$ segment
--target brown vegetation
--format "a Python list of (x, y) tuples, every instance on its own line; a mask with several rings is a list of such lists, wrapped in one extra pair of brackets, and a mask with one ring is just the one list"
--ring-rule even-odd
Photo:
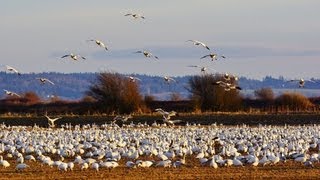
[(91, 86), (87, 94), (97, 100), (98, 103), (101, 110), (108, 113), (114, 113), (112, 112), (121, 113), (130, 113), (136, 111), (140, 111), (143, 107), (143, 101), (141, 96), (139, 93), (138, 86), (136, 82), (132, 82), (129, 78), (123, 76), (123, 75), (116, 73), (104, 72), (99, 74), (97, 78), (97, 82)]
[[(194, 103), (195, 110), (199, 109), (202, 111), (236, 111), (241, 109), (241, 102), (242, 98), (237, 90), (231, 90), (227, 91), (221, 86), (214, 85), (215, 82), (220, 81), (224, 81), (224, 77), (221, 75), (204, 74), (204, 75), (195, 76), (190, 79), (189, 82), (190, 87), (189, 91), (190, 91), (192, 95), (191, 99)], [(230, 83), (236, 83), (234, 79), (230, 79)]]
[(303, 95), (299, 93), (285, 92), (285, 93), (279, 96), (276, 100), (277, 104), (281, 106), (286, 106), (291, 110), (306, 110), (314, 106), (310, 101), (308, 98)]

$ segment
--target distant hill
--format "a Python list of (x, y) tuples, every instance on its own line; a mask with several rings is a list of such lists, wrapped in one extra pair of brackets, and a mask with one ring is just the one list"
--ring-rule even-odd
[[(89, 87), (96, 79), (97, 73), (70, 73), (68, 74), (52, 72), (46, 73), (39, 73), (23, 74), (19, 76), (16, 74), (0, 72), (0, 89), (5, 89), (19, 93), (25, 93), (23, 92), (33, 91), (43, 98), (46, 98), (52, 95), (55, 95), (65, 99), (75, 100), (80, 99), (84, 96)], [(239, 77), (239, 85), (243, 88), (242, 93), (246, 96), (253, 96), (253, 91), (265, 87), (269, 87), (273, 88), (275, 93), (281, 93), (284, 91), (297, 91), (301, 92), (307, 96), (320, 96), (320, 80), (312, 79), (316, 83), (307, 82), (305, 89), (298, 88), (297, 83), (291, 82), (287, 82), (283, 77), (275, 78), (268, 76), (261, 80), (249, 79), (245, 77)], [(170, 95), (173, 93), (179, 93), (181, 97), (188, 98), (190, 94), (187, 89), (189, 80), (191, 76), (174, 77), (177, 83), (165, 83), (161, 77), (147, 75), (135, 74), (133, 75), (143, 80), (140, 82), (140, 90), (143, 95), (151, 95), (160, 100), (170, 99)], [(55, 85), (47, 84), (41, 84), (36, 78), (40, 77), (48, 78), (55, 83)], [(0, 95), (0, 96), (0, 97), (4, 97), (4, 93)]]

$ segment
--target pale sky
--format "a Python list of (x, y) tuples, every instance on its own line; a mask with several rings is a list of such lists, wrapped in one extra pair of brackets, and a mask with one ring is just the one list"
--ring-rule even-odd
[[(15, 67), (24, 73), (33, 72), (98, 72), (104, 70), (116, 71), (122, 73), (137, 73), (153, 75), (163, 75), (178, 76), (198, 73), (198, 69), (187, 67), (189, 65), (196, 65), (207, 66), (219, 72), (227, 72), (242, 76), (259, 79), (267, 75), (277, 77), (282, 75), (287, 78), (320, 78), (319, 68), (320, 62), (320, 0), (270, 0), (266, 1), (252, 0), (110, 0), (29, 0), (25, 1), (9, 0), (0, 0), (0, 65), (8, 65)], [(59, 58), (71, 52), (78, 53), (87, 58), (87, 60), (78, 62)], [(213, 52), (226, 56), (228, 58), (213, 62), (208, 59), (200, 60), (200, 57)], [(145, 58), (140, 54), (132, 53), (144, 49), (149, 50), (155, 55), (159, 57), (158, 61)], [(107, 52), (93, 43), (86, 43), (86, 39), (100, 39), (111, 49)], [(212, 49), (210, 51), (187, 42), (190, 38), (199, 40), (207, 44)], [(130, 12), (142, 13), (147, 18), (144, 20), (135, 20), (123, 15)], [(1, 66), (1, 72), (6, 69)]]

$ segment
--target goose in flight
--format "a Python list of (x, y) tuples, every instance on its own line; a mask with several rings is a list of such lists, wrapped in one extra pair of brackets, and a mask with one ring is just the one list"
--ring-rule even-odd
[(160, 59), (158, 57), (153, 55), (151, 52), (145, 50), (143, 51), (137, 51), (133, 53), (140, 53), (144, 55), (144, 56), (149, 58), (154, 57), (156, 59)]
[(114, 117), (112, 123), (116, 123), (118, 121), (122, 121), (123, 124), (125, 122), (129, 119), (134, 117), (130, 114), (128, 115), (118, 115)]
[(191, 65), (187, 67), (191, 67), (200, 68), (200, 71), (204, 73), (209, 69), (215, 71), (214, 69), (203, 66), (195, 65)]
[(317, 83), (315, 81), (309, 80), (305, 80), (301, 78), (302, 79), (297, 79), (286, 81), (289, 82), (298, 82), (299, 86), (299, 88), (301, 88), (305, 87), (305, 83), (308, 82)]
[(135, 13), (128, 13), (124, 15), (127, 16), (131, 16), (135, 19), (142, 18), (140, 19), (144, 19), (146, 18), (142, 15)]
[(171, 77), (167, 76), (165, 76), (162, 78), (166, 81), (164, 82), (170, 83), (171, 81), (176, 82), (176, 80)]
[(127, 76), (125, 77), (130, 78), (128, 79), (132, 82), (140, 81), (142, 80), (136, 77), (131, 76)]
[(225, 91), (229, 91), (233, 89), (242, 90), (242, 88), (236, 85), (229, 83), (221, 81), (218, 81), (213, 83), (214, 85), (218, 85), (222, 87), (224, 87)]
[(46, 119), (47, 117), (49, 127), (52, 128), (56, 127), (55, 126), (54, 122), (55, 124), (55, 120), (56, 121), (62, 118), (63, 117), (51, 118), (49, 116), (45, 115)]
[(53, 85), (54, 85), (54, 83), (48, 79), (46, 78), (35, 78), (37, 79), (43, 84), (45, 84), (47, 82)]
[(86, 41), (94, 42), (99, 46), (103, 48), (108, 51), (108, 49), (102, 41), (95, 39), (91, 39)]
[(6, 94), (6, 95), (10, 96), (14, 96), (21, 97), (20, 95), (14, 92), (10, 91), (4, 89), (4, 90)]
[(68, 54), (61, 57), (62, 58), (69, 57), (76, 61), (77, 60), (79, 59), (77, 58), (82, 58), (83, 60), (87, 59), (85, 57), (78, 55), (76, 55), (72, 53), (70, 54)]
[(183, 121), (181, 120), (172, 120), (165, 118), (163, 118), (163, 122), (170, 126), (172, 126), (176, 124), (177, 123), (179, 123)]
[(210, 49), (207, 45), (202, 42), (195, 40), (188, 40), (185, 42), (191, 42), (195, 45), (199, 45), (198, 46), (200, 45), (207, 49), (207, 50), (211, 50)]
[(162, 118), (169, 119), (173, 116), (176, 116), (177, 114), (177, 112), (176, 111), (172, 111), (168, 112), (163, 110), (162, 108), (158, 108), (154, 110), (159, 113), (164, 117)]
[(229, 80), (234, 79), (236, 81), (238, 81), (238, 77), (234, 75), (231, 75), (227, 73), (226, 72), (223, 76), (223, 78), (227, 81), (231, 81)]
[(183, 122), (180, 120), (171, 120), (172, 115), (173, 116), (176, 116), (177, 114), (177, 112), (173, 111), (168, 112), (163, 110), (164, 109), (158, 108), (156, 109), (155, 110), (155, 111), (160, 113), (161, 115), (162, 113), (163, 118), (164, 119), (162, 119), (165, 124), (170, 125), (175, 125), (175, 123)]
[(16, 69), (10, 66), (6, 65), (6, 69), (9, 71), (16, 73), (19, 75), (21, 75), (21, 73)]
[(213, 53), (206, 55), (200, 58), (201, 59), (203, 59), (209, 57), (211, 58), (211, 61), (218, 60), (218, 57), (224, 58), (225, 59), (227, 57), (223, 56), (218, 56), (217, 54)]

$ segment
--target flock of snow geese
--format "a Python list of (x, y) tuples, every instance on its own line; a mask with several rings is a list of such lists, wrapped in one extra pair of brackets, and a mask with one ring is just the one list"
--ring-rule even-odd
[[(225, 168), (232, 166), (249, 167), (279, 165), (284, 165), (288, 162), (294, 163), (298, 166), (311, 168), (319, 163), (320, 131), (320, 125), (292, 126), (267, 126), (249, 127), (245, 125), (231, 127), (213, 124), (208, 126), (202, 126), (194, 124), (188, 124), (184, 126), (169, 126), (165, 124), (160, 125), (155, 122), (151, 125), (129, 123), (120, 128), (114, 123), (99, 126), (95, 125), (72, 126), (67, 124), (58, 128), (42, 128), (35, 125), (32, 127), (0, 125), (0, 167), (18, 171), (30, 168), (36, 163), (62, 171), (82, 170), (91, 169), (97, 171), (102, 169), (125, 168), (190, 167), (198, 166), (200, 167)], [(156, 109), (169, 120), (174, 113)]]
[[(319, 162), (320, 140), (320, 126), (316, 125), (310, 126), (292, 126), (274, 127), (270, 126), (248, 127), (244, 125), (235, 127), (230, 127), (214, 124), (210, 126), (191, 125), (187, 123), (185, 126), (173, 126), (183, 121), (170, 119), (178, 114), (174, 111), (168, 112), (160, 108), (154, 110), (162, 115), (162, 125), (155, 122), (151, 125), (127, 123), (132, 115), (120, 115), (115, 117), (111, 123), (100, 126), (93, 125), (73, 126), (69, 124), (59, 127), (55, 127), (55, 122), (62, 117), (52, 118), (46, 115), (48, 122), (49, 128), (41, 128), (36, 125), (32, 127), (0, 125), (0, 167), (11, 169), (14, 163), (16, 171), (32, 168), (29, 162), (33, 161), (49, 167), (54, 167), (61, 171), (83, 170), (90, 169), (97, 171), (104, 168), (109, 169), (120, 167), (135, 168), (166, 167), (191, 167), (189, 159), (197, 160), (199, 166), (206, 166), (214, 168), (219, 168), (233, 166), (265, 166), (284, 163), (291, 161), (310, 167)], [(217, 81), (214, 85), (219, 85), (227, 91), (242, 89), (238, 85), (231, 83), (230, 79), (239, 80), (235, 75), (224, 74), (224, 81)], [(141, 54), (147, 58), (160, 59), (147, 50), (140, 50), (133, 53)], [(75, 61), (86, 58), (78, 54), (69, 53), (60, 58), (69, 58)], [(211, 53), (200, 58), (209, 58), (213, 61), (227, 57), (215, 53)], [(86, 40), (93, 43), (107, 51), (109, 50), (106, 44), (96, 39)], [(211, 51), (205, 43), (195, 40), (186, 40), (194, 45), (199, 46)], [(142, 14), (129, 13), (124, 16), (130, 16), (135, 19), (146, 19)], [(21, 72), (10, 66), (6, 65), (7, 70), (21, 76)], [(38, 77), (39, 82), (54, 85), (49, 79)], [(209, 68), (197, 65), (192, 65), (188, 67), (200, 68), (201, 72), (205, 72)], [(8, 90), (3, 90), (8, 96), (21, 96)], [(142, 80), (136, 77), (126, 76), (133, 82)], [(163, 81), (174, 82), (173, 78), (165, 76)], [(302, 79), (298, 81), (300, 87), (304, 86), (305, 81)], [(124, 125), (120, 128), (116, 122), (120, 122)], [(289, 80), (293, 82), (297, 80)]]

